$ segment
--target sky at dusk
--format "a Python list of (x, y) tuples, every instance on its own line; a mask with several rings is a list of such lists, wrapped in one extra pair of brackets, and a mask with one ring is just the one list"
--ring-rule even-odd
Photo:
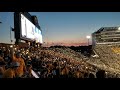
[[(43, 38), (43, 42), (50, 44), (56, 44), (73, 45), (79, 45), (83, 43), (87, 43), (87, 41), (86, 36), (89, 35), (97, 30), (102, 27), (109, 27), (120, 26), (120, 12), (28, 12), (32, 15), (36, 15), (38, 18), (39, 25), (41, 26)], [(10, 43), (10, 26), (13, 27), (14, 27), (14, 12), (0, 12), (0, 22), (3, 22), (1, 23), (0, 24), (0, 43)], [(12, 33), (12, 39), (14, 39), (14, 33)]]

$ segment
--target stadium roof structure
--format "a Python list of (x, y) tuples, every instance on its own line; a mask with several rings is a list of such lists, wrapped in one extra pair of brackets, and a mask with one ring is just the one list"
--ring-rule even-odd
[(114, 30), (118, 30), (119, 27), (101, 27), (100, 29), (94, 32), (95, 33), (99, 33), (103, 31), (109, 31)]

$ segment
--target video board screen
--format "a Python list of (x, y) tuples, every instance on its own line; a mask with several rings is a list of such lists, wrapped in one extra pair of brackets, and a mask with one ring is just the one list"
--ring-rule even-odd
[(21, 33), (21, 38), (25, 39), (29, 39), (37, 42), (38, 43), (43, 43), (42, 38), (42, 34), (40, 29), (37, 28), (39, 27), (37, 27), (28, 19), (22, 14), (20, 14), (21, 20), (21, 31), (20, 29)]

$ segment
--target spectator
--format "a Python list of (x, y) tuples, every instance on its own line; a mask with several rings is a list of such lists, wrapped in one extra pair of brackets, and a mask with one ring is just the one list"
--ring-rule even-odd
[(1, 66), (0, 69), (0, 78), (3, 78), (4, 70)]
[(0, 61), (0, 77), (1, 79), (5, 71), (5, 65), (6, 65), (4, 61)]
[(20, 63), (16, 62), (12, 62), (11, 65), (11, 67), (6, 70), (3, 75), (3, 78), (16, 78), (16, 70), (20, 65)]
[(89, 78), (89, 75), (86, 71), (84, 74), (84, 78)]
[(4, 61), (4, 60), (2, 56), (0, 56), (0, 61)]
[(2, 66), (5, 71), (6, 62), (4, 61), (0, 61), (0, 66), (1, 68)]
[(66, 66), (64, 66), (61, 72), (61, 74), (63, 77), (64, 78), (68, 78), (69, 70)]
[(89, 78), (95, 78), (94, 74), (90, 73), (89, 74)]
[(105, 71), (103, 70), (98, 70), (96, 73), (96, 77), (99, 78), (105, 78)]
[(21, 59), (21, 55), (22, 54), (18, 53), (17, 52), (16, 57), (14, 55), (13, 60), (14, 61), (21, 63), (20, 64), (20, 65), (16, 70), (16, 75), (19, 77), (21, 77), (25, 74), (26, 70), (25, 62), (24, 61), (22, 57)]
[(29, 63), (27, 63), (26, 69), (25, 78), (32, 78), (32, 65)]

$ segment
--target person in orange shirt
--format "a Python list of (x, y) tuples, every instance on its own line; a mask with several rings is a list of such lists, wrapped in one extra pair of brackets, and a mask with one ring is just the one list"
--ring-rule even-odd
[(4, 61), (4, 60), (2, 56), (0, 56), (0, 61)]
[(0, 77), (1, 79), (5, 71), (5, 65), (6, 65), (4, 61), (0, 61)]
[(4, 71), (3, 67), (0, 67), (0, 78), (2, 78), (4, 73)]
[(5, 69), (6, 64), (5, 61), (0, 61), (0, 67), (2, 67), (5, 72), (6, 67)]
[(20, 66), (20, 63), (18, 62), (12, 62), (10, 68), (9, 68), (4, 72), (3, 77), (4, 78), (16, 78), (16, 74), (15, 73), (16, 69)]
[(11, 46), (10, 51), (12, 62), (19, 62), (20, 63), (20, 67), (17, 68), (15, 72), (17, 77), (21, 77), (25, 74), (26, 70), (25, 62), (24, 61), (22, 57), (21, 56), (20, 52), (17, 53), (15, 57), (14, 52), (14, 48), (12, 47)]
[(25, 62), (24, 61), (22, 57), (21, 59), (21, 54), (19, 53), (17, 53), (15, 58), (15, 56), (13, 56), (13, 61), (16, 61), (20, 63), (20, 66), (16, 69), (16, 73), (17, 77), (21, 77), (25, 74), (26, 70)]
[(68, 77), (69, 71), (69, 70), (65, 65), (61, 71), (61, 75), (66, 76), (64, 77)]

